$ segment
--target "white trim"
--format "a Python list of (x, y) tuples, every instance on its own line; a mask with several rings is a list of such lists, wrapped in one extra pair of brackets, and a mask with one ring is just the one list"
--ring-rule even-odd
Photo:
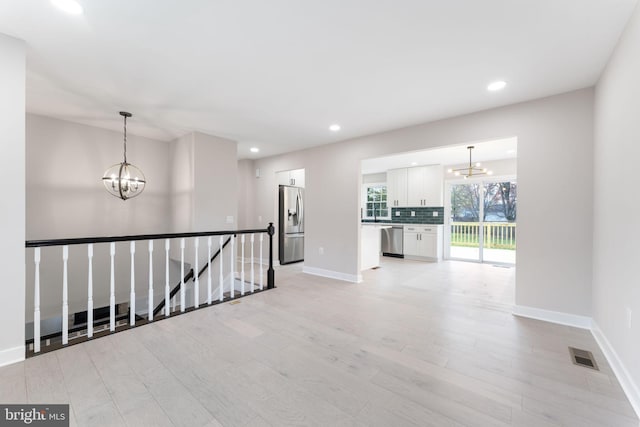
[(592, 325), (592, 319), (589, 317), (554, 311), (537, 308), (528, 306), (514, 305), (512, 311), (513, 315), (545, 321), (558, 324), (570, 326), (583, 329), (591, 329)]
[(640, 387), (637, 385), (612, 346), (595, 321), (593, 321), (591, 332), (604, 354), (616, 377), (620, 383), (625, 393), (637, 415), (640, 417)]
[(363, 279), (361, 274), (353, 275), (335, 271), (327, 270), (313, 267), (303, 266), (303, 273), (324, 277), (345, 281), (355, 283), (361, 283)]
[(3, 350), (0, 350), (0, 367), (23, 361), (25, 360), (25, 346), (20, 346), (16, 347)]

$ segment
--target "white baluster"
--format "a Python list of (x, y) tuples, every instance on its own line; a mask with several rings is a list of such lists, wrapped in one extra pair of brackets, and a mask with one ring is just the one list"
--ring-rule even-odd
[(93, 248), (93, 244), (88, 244), (88, 290), (87, 313), (87, 337), (92, 339), (93, 335), (93, 287), (92, 270)]
[(211, 305), (212, 301), (212, 289), (211, 266), (211, 257), (212, 241), (212, 237), (210, 236), (209, 235), (207, 243), (208, 249), (207, 265), (208, 279), (208, 295), (207, 299), (208, 305)]
[(40, 352), (41, 347), (40, 332), (40, 268), (40, 263), (41, 257), (40, 248), (35, 248), (34, 251), (35, 273), (34, 301), (34, 352), (36, 353)]
[(165, 308), (165, 317), (168, 317), (170, 314), (170, 298), (169, 275), (169, 260), (170, 240), (166, 238), (165, 243)]
[(194, 280), (194, 308), (199, 308), (199, 268), (198, 260), (199, 238), (195, 236), (194, 241), (195, 257)]
[(259, 241), (260, 243), (260, 252), (259, 250), (260, 256), (260, 268), (259, 272), (260, 290), (263, 290), (263, 264), (262, 266), (263, 260), (263, 232), (262, 234), (261, 232)]
[(154, 299), (153, 278), (153, 241), (149, 240), (148, 244), (149, 258), (149, 279), (148, 302), (148, 321), (151, 322), (153, 321), (153, 309), (154, 311), (153, 303)]
[(115, 242), (111, 242), (110, 245), (110, 331), (113, 332), (115, 331), (115, 263), (114, 259), (115, 255)]
[(251, 291), (253, 294), (255, 285), (254, 266), (254, 234), (251, 234), (250, 243), (251, 241)]
[(219, 247), (220, 251), (219, 254), (220, 258), (219, 265), (220, 266), (219, 273), (219, 301), (222, 302), (224, 298), (223, 291), (224, 280), (223, 271), (223, 246), (224, 236), (220, 236), (219, 239)]
[(67, 346), (68, 342), (68, 271), (67, 267), (68, 257), (68, 246), (63, 246), (63, 286), (62, 309), (62, 344)]
[(131, 277), (130, 281), (131, 285), (130, 292), (130, 326), (135, 326), (135, 269), (134, 265), (135, 257), (135, 241), (131, 241), (130, 244), (131, 268)]
[(241, 295), (245, 295), (245, 240), (245, 234), (242, 234), (241, 237)]
[(180, 281), (181, 279), (180, 296), (180, 308), (181, 312), (185, 312), (185, 298), (184, 267), (184, 259), (185, 239), (181, 238), (180, 242), (181, 252), (181, 276)]
[(230, 292), (230, 298), (234, 298), (235, 290), (235, 265), (234, 267), (236, 254), (235, 251), (235, 236), (231, 234), (230, 240), (231, 238), (230, 265), (230, 275), (231, 279)]

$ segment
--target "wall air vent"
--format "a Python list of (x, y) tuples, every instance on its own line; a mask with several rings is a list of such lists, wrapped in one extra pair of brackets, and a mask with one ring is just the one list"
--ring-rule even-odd
[(596, 370), (600, 370), (599, 369), (593, 355), (590, 351), (569, 347), (570, 356), (573, 364), (585, 367)]

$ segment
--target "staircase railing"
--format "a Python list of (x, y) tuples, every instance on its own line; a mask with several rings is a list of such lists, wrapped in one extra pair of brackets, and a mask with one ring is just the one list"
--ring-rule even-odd
[[(204, 307), (229, 301), (233, 299), (275, 288), (275, 274), (273, 268), (273, 244), (274, 226), (271, 222), (266, 229), (258, 229), (181, 233), (153, 234), (26, 241), (25, 248), (33, 248), (34, 271), (33, 326), (33, 339), (27, 339), (27, 357), (43, 352), (74, 344)], [(46, 283), (62, 280), (61, 320), (60, 330), (53, 333), (41, 334), (40, 273), (41, 247), (61, 247), (62, 277), (55, 278), (46, 277)], [(87, 297), (86, 310), (69, 315), (69, 249), (70, 245), (87, 245)], [(94, 244), (109, 243), (110, 274), (109, 305), (94, 309), (93, 290), (93, 276)], [(123, 302), (116, 304), (115, 285), (115, 266), (116, 242), (129, 242), (130, 268), (128, 312), (123, 315)], [(149, 268), (146, 301), (147, 310), (136, 310), (135, 257), (138, 241), (147, 241)], [(164, 240), (165, 265), (164, 298), (154, 307), (154, 294), (153, 263), (154, 241)], [(171, 242), (178, 239), (180, 251), (180, 282), (170, 290), (169, 286)], [(187, 238), (193, 242), (193, 267), (185, 274), (185, 251)], [(263, 238), (266, 234), (269, 240), (266, 288), (263, 278)], [(205, 238), (207, 256), (205, 264), (200, 270), (198, 264), (201, 238)], [(225, 293), (224, 249), (230, 244), (228, 267), (229, 289)], [(200, 302), (200, 277), (208, 271), (206, 282), (206, 302)], [(212, 277), (212, 265), (219, 256), (219, 272), (217, 284)], [(254, 251), (257, 235), (259, 248), (258, 281), (256, 275)], [(186, 300), (186, 284), (193, 281), (193, 295), (192, 304)], [(249, 236), (250, 262), (245, 259), (246, 236)], [(109, 317), (94, 319), (94, 313), (105, 312), (109, 307)], [(238, 255), (236, 245), (238, 236), (241, 244), (239, 248), (241, 253), (240, 267), (237, 271)], [(250, 280), (245, 280), (245, 264), (250, 264)], [(216, 252), (212, 255), (214, 235), (218, 237)], [(82, 323), (69, 325), (74, 319), (82, 319)], [(237, 286), (238, 274), (240, 282)]]

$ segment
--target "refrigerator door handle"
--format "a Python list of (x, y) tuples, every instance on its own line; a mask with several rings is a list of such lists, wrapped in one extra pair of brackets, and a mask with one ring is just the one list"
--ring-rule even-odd
[(299, 192), (298, 191), (297, 198), (297, 210), (299, 222), (298, 223), (303, 225), (304, 227), (304, 207), (302, 198)]

